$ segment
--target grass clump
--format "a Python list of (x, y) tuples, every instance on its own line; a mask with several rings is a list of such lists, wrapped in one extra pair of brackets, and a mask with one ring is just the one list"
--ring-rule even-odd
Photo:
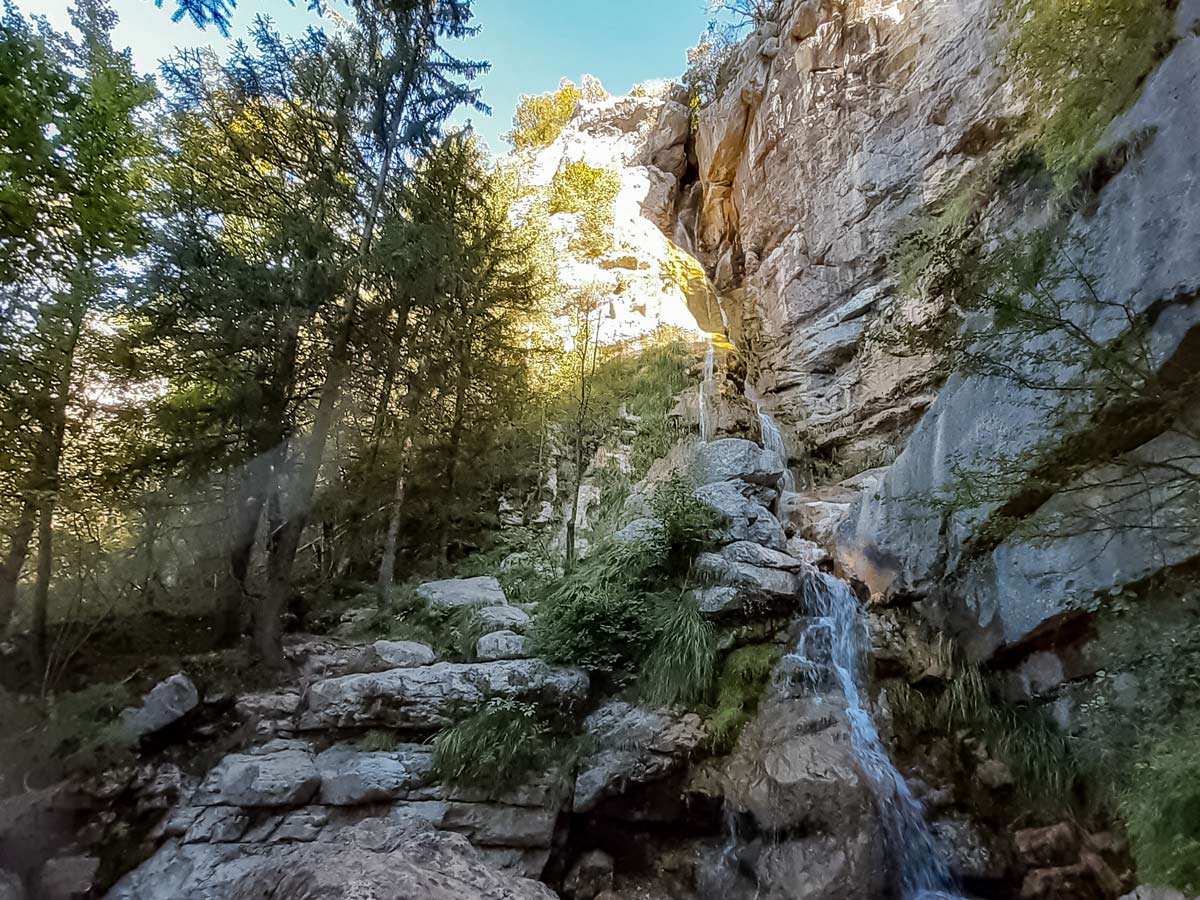
[(1011, 27), (1009, 46), (1010, 56), (1031, 109), (1040, 115), (1032, 136), (1042, 158), (1062, 188), (1074, 187), (1080, 172), (1095, 160), (1098, 142), (1106, 126), (1134, 101), (1145, 79), (1168, 49), (1172, 30), (1172, 13), (1163, 0), (1007, 0), (1007, 12)]
[(705, 722), (709, 751), (721, 755), (731, 752), (745, 726), (754, 716), (772, 673), (783, 653), (783, 648), (775, 644), (763, 644), (744, 647), (733, 651), (726, 657), (717, 680), (715, 703)]
[(507, 699), (491, 701), (483, 710), (438, 734), (434, 741), (434, 771), (439, 780), (451, 785), (479, 787), (496, 787), (522, 783), (531, 772), (544, 765), (549, 756), (548, 728), (533, 705)]
[(708, 693), (714, 677), (717, 652), (717, 643), (715, 629), (704, 617), (696, 603), (685, 593), (666, 612), (659, 630), (659, 636), (646, 662), (643, 677), (643, 693), (651, 703), (666, 705), (689, 704), (702, 700)]
[(1006, 764), (1026, 797), (1044, 802), (1049, 801), (1063, 808), (1071, 807), (1074, 790), (1081, 777), (1080, 767), (1068, 739), (1039, 708), (1027, 703), (1008, 703), (997, 696), (978, 667), (964, 664), (947, 682), (939, 693), (931, 695), (903, 683), (889, 690), (888, 695), (894, 721), (905, 730), (915, 735), (930, 733), (954, 736), (964, 731), (981, 739), (991, 754)]
[(1130, 785), (1122, 796), (1121, 810), (1126, 819), (1139, 877), (1144, 882), (1173, 887), (1190, 896), (1200, 892), (1200, 717), (1193, 716), (1174, 736), (1157, 744), (1134, 769)]
[(557, 171), (552, 180), (549, 213), (575, 212), (581, 214), (577, 233), (571, 242), (572, 249), (588, 258), (599, 258), (612, 250), (615, 245), (613, 230), (615, 200), (620, 190), (620, 179), (615, 170), (603, 167), (594, 167), (581, 160), (568, 163)]
[(358, 749), (365, 752), (390, 752), (396, 750), (399, 743), (394, 733), (379, 729), (366, 732), (356, 743)]

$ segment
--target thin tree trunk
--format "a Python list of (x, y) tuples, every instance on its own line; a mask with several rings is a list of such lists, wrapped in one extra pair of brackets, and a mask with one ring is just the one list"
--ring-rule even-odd
[(0, 566), (0, 635), (4, 634), (10, 625), (16, 605), (18, 583), (21, 571), (28, 557), (30, 544), (37, 524), (37, 506), (31, 499), (27, 498), (22, 501), (21, 513), (10, 539), (9, 548), (4, 561)]
[(443, 518), (439, 538), (439, 555), (444, 565), (449, 566), (449, 531), (451, 523), (450, 514), (457, 485), (458, 463), (465, 420), (465, 411), (466, 391), (470, 381), (470, 372), (468, 358), (472, 335), (468, 333), (460, 358), (455, 397), (455, 411), (450, 437), (445, 485), (448, 499), (446, 514)]
[(403, 469), (401, 469), (395, 480), (392, 502), (390, 506), (388, 526), (377, 581), (377, 592), (382, 600), (387, 598), (393, 585), (399, 530), (405, 490), (405, 479)]
[[(291, 589), (291, 572), (309, 516), (326, 445), (334, 423), (336, 409), (348, 368), (350, 343), (358, 308), (364, 267), (370, 252), (404, 113), (421, 57), (421, 52), (414, 52), (409, 62), (387, 131), (380, 166), (359, 244), (358, 261), (335, 334), (328, 367), (311, 433), (284, 516), (269, 555), (267, 586), (255, 622), (254, 645), (265, 664), (273, 668), (283, 668), (286, 664), (282, 649), (282, 615)], [(425, 4), (422, 38), (428, 32), (430, 15), (429, 5)]]

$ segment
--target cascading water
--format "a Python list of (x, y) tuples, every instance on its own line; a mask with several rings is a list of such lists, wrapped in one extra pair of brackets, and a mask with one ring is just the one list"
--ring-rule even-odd
[(715, 423), (709, 407), (716, 390), (715, 379), (715, 348), (710, 338), (706, 353), (704, 367), (704, 376), (699, 388), (699, 398), (698, 403), (699, 413), (700, 435), (702, 441), (707, 442), (713, 439), (715, 430)]
[(758, 401), (756, 405), (764, 447), (778, 454), (784, 462), (784, 472), (782, 480), (782, 490), (791, 492), (795, 490), (795, 481), (788, 464), (789, 460), (789, 451), (780, 429), (772, 417), (764, 411), (762, 402)]
[(809, 619), (790, 658), (812, 683), (819, 683), (826, 669), (844, 696), (851, 735), (852, 748), (875, 797), (889, 848), (899, 867), (900, 896), (905, 900), (959, 900), (952, 876), (939, 855), (921, 807), (884, 748), (875, 725), (863, 703), (859, 680), (863, 664), (864, 625), (859, 618), (857, 600), (845, 582), (829, 574), (813, 571), (805, 578), (803, 593)]

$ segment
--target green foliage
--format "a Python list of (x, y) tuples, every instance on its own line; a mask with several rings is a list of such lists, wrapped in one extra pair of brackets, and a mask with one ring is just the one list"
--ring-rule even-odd
[(581, 667), (603, 678), (622, 681), (635, 671), (657, 635), (654, 613), (655, 600), (647, 590), (647, 574), (660, 565), (666, 551), (665, 545), (657, 542), (636, 545), (612, 542), (601, 546), (543, 595), (531, 637), (539, 653), (550, 661)]
[(712, 624), (705, 619), (696, 602), (684, 594), (679, 597), (666, 613), (659, 630), (659, 636), (645, 663), (642, 684), (643, 693), (651, 703), (667, 705), (696, 703), (708, 695), (713, 680), (717, 655), (716, 634)]
[(714, 530), (720, 523), (719, 514), (695, 496), (695, 486), (686, 474), (676, 470), (668, 479), (657, 486), (651, 502), (656, 518), (664, 525), (664, 536), (668, 549), (668, 563), (678, 572), (682, 573), (695, 555), (711, 545)]
[(364, 752), (391, 752), (397, 749), (399, 742), (395, 733), (379, 729), (366, 732), (356, 743), (357, 748)]
[(1200, 892), (1200, 740), (1200, 718), (1193, 717), (1180, 723), (1175, 736), (1156, 744), (1135, 768), (1131, 782), (1121, 798), (1121, 812), (1125, 816), (1140, 881), (1173, 887), (1191, 896)]
[(775, 667), (783, 653), (783, 648), (775, 644), (763, 644), (744, 647), (733, 651), (724, 659), (717, 681), (715, 703), (705, 722), (709, 748), (714, 754), (721, 755), (731, 752), (741, 732), (754, 716)]
[(491, 701), (482, 711), (439, 733), (434, 741), (434, 773), (442, 781), (451, 785), (499, 788), (521, 784), (533, 772), (545, 764), (549, 756), (548, 728), (534, 705), (504, 699)]
[(522, 95), (513, 118), (513, 129), (506, 137), (517, 150), (542, 148), (553, 143), (573, 114), (584, 93), (572, 82), (563, 78), (557, 90), (539, 95)]
[(977, 666), (962, 665), (937, 694), (931, 695), (903, 683), (889, 689), (888, 697), (894, 720), (904, 731), (914, 734), (931, 733), (953, 736), (966, 732), (980, 738), (990, 751), (1010, 768), (1023, 793), (1030, 798), (1068, 808), (1072, 801), (1073, 791), (1081, 776), (1080, 767), (1068, 739), (1039, 709), (1029, 704), (1010, 704), (998, 696)]
[(620, 189), (620, 178), (614, 170), (602, 167), (594, 167), (580, 160), (567, 163), (556, 172), (552, 181), (549, 209), (551, 213), (572, 212), (581, 214), (578, 232), (573, 240), (573, 248), (588, 258), (598, 258), (611, 250), (613, 246), (612, 230), (615, 200)]
[(132, 703), (133, 698), (125, 684), (95, 684), (76, 692), (58, 695), (51, 701), (47, 726), (47, 743), (52, 752), (65, 757), (75, 753), (106, 755), (124, 750), (129, 746), (129, 739), (119, 722), (118, 714)]
[(1172, 14), (1168, 3), (1157, 0), (1007, 0), (1011, 26), (1010, 53), (1036, 120), (1033, 137), (1047, 166), (1064, 189), (1075, 186), (1079, 172), (1093, 161), (1098, 140), (1108, 123), (1134, 100), (1143, 82), (1163, 54), (1171, 35)]

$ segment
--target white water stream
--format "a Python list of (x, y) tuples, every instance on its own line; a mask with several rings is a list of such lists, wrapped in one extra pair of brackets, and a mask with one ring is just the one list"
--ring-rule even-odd
[(828, 670), (845, 699), (853, 750), (872, 791), (881, 818), (889, 852), (897, 865), (902, 900), (956, 900), (958, 895), (950, 871), (940, 856), (921, 806), (885, 750), (872, 717), (864, 705), (859, 681), (864, 663), (865, 628), (859, 616), (857, 600), (845, 581), (819, 571), (804, 579), (803, 598), (809, 620), (791, 657), (816, 681)]
[[(953, 878), (938, 851), (921, 806), (886, 751), (869, 711), (864, 705), (860, 679), (864, 668), (865, 624), (860, 618), (857, 600), (845, 581), (826, 573), (813, 572), (804, 580), (803, 601), (808, 621), (790, 657), (812, 686), (820, 683), (830, 674), (845, 699), (853, 752), (869, 784), (881, 818), (888, 849), (897, 866), (901, 900), (960, 900)], [(789, 451), (780, 428), (748, 388), (745, 395), (756, 406), (765, 447), (779, 454), (785, 463), (784, 490), (794, 490), (794, 479), (788, 467)], [(715, 392), (714, 347), (709, 341), (699, 399), (701, 438), (706, 442), (715, 436), (714, 416), (708, 406)], [(736, 830), (731, 818), (726, 858), (731, 860), (737, 839)]]

